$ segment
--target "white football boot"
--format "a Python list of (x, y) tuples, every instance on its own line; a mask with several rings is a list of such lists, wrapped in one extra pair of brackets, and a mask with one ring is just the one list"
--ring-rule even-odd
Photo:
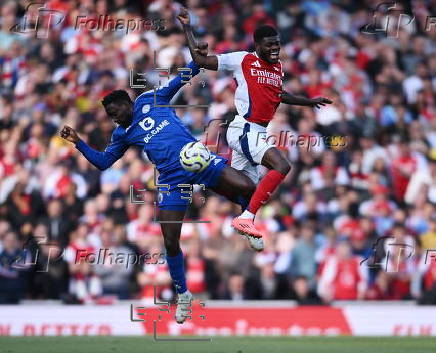
[(187, 318), (191, 318), (192, 308), (193, 295), (187, 290), (186, 292), (179, 294), (178, 295), (177, 305), (175, 317), (176, 322), (180, 324), (184, 323)]
[(252, 219), (244, 218), (237, 217), (232, 220), (231, 226), (240, 234), (246, 237), (252, 249), (259, 252), (264, 249), (264, 243), (261, 232), (257, 230)]

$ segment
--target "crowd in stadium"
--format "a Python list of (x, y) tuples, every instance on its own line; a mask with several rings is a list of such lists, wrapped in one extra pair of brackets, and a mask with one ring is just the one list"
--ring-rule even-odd
[[(281, 105), (269, 127), (270, 135), (293, 165), (284, 183), (257, 217), (257, 225), (265, 234), (265, 250), (259, 254), (250, 250), (245, 239), (233, 231), (229, 222), (240, 211), (237, 205), (195, 187), (187, 219), (201, 222), (182, 225), (182, 248), (186, 256), (187, 285), (195, 297), (206, 299), (295, 299), (301, 304), (329, 303), (333, 300), (416, 300), (422, 304), (436, 303), (436, 28), (427, 21), (432, 14), (431, 1), (396, 2), (396, 11), (375, 10), (379, 1), (253, 1), (188, 0), (184, 4), (189, 9), (196, 35), (208, 43), (211, 54), (253, 49), (252, 33), (259, 23), (275, 25), (281, 34), (281, 59), (285, 73), (284, 88), (297, 95), (332, 98), (334, 104), (317, 109)], [(181, 5), (172, 1), (99, 0), (95, 1), (49, 0), (45, 6), (66, 16), (43, 37), (30, 30), (10, 31), (16, 25), (32, 27), (40, 13), (37, 6), (26, 9), (26, 1), (2, 1), (0, 12), (0, 303), (16, 303), (24, 299), (60, 299), (69, 303), (152, 297), (155, 285), (161, 298), (169, 299), (174, 295), (164, 257), (159, 223), (155, 223), (155, 173), (152, 165), (144, 159), (141, 152), (132, 148), (110, 168), (99, 172), (73, 146), (58, 135), (64, 124), (77, 129), (81, 138), (95, 148), (103, 151), (115, 125), (106, 117), (100, 99), (114, 89), (127, 89), (133, 98), (144, 88), (131, 86), (164, 84), (168, 79), (160, 68), (170, 68), (171, 76), (191, 60), (181, 29), (174, 18)], [(234, 118), (234, 81), (227, 72), (204, 72), (177, 95), (175, 103), (187, 106), (175, 110), (194, 135), (228, 158), (222, 124)], [(137, 19), (158, 20), (166, 28), (131, 30), (74, 29), (78, 14), (96, 18), (103, 13), (122, 20)], [(413, 22), (381, 31), (389, 15), (392, 22), (402, 13), (415, 15)], [(189, 107), (201, 103), (209, 108)]]

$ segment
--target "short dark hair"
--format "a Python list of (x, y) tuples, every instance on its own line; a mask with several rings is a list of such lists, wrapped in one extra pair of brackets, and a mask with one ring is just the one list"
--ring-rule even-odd
[(115, 90), (110, 93), (103, 98), (102, 103), (105, 107), (109, 104), (114, 102), (118, 102), (125, 101), (131, 103), (132, 103), (132, 99), (131, 101), (129, 94), (124, 90)]
[(254, 40), (256, 43), (260, 43), (261, 40), (265, 37), (269, 37), (278, 35), (278, 34), (277, 30), (273, 27), (269, 25), (262, 25), (258, 27), (257, 27), (255, 31), (254, 32)]

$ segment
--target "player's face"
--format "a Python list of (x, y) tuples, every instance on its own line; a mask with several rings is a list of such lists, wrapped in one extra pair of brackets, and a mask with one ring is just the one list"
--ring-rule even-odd
[(125, 127), (129, 126), (132, 120), (132, 104), (125, 102), (115, 102), (107, 105), (105, 109), (107, 114), (111, 120), (115, 123)]
[(260, 58), (270, 63), (277, 63), (279, 59), (280, 45), (280, 39), (278, 35), (277, 36), (265, 37), (262, 39), (260, 43), (256, 43), (256, 52)]

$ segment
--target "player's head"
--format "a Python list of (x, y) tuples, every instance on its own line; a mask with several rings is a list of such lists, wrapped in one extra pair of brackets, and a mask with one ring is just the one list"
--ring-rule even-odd
[(268, 62), (273, 63), (277, 63), (279, 59), (280, 45), (280, 40), (279, 35), (275, 28), (271, 26), (267, 25), (262, 25), (257, 27), (254, 33), (255, 50), (258, 56), (262, 59)]
[(115, 90), (110, 93), (103, 98), (102, 103), (109, 117), (116, 123), (124, 127), (129, 126), (132, 120), (133, 112), (133, 103), (128, 94), (125, 90)]

